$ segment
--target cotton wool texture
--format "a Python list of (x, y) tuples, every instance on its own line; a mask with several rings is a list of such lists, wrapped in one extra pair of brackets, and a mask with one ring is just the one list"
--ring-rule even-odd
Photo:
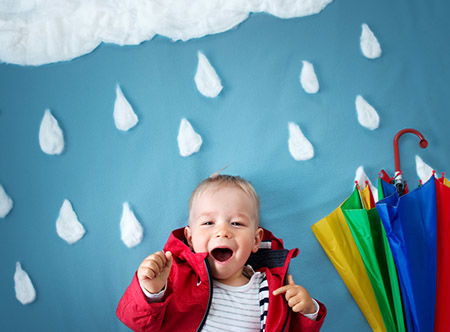
[(362, 165), (357, 168), (357, 169), (355, 173), (355, 177), (354, 181), (357, 181), (361, 188), (365, 188), (366, 186), (366, 181), (368, 181), (368, 183), (372, 192), (375, 202), (379, 201), (378, 200), (378, 190), (372, 183), (366, 173), (363, 166)]
[(429, 180), (433, 173), (433, 168), (426, 164), (420, 156), (416, 155), (415, 157), (416, 171), (417, 174), (422, 183), (426, 183)]
[(198, 91), (203, 95), (210, 98), (214, 98), (219, 95), (223, 88), (221, 81), (215, 70), (206, 57), (202, 52), (198, 52), (198, 61), (197, 70), (194, 78)]
[(39, 143), (42, 151), (50, 155), (58, 155), (62, 153), (64, 149), (64, 138), (62, 129), (60, 127), (58, 122), (51, 112), (47, 109), (44, 113), (40, 126), (39, 135)]
[(0, 185), (0, 218), (5, 218), (13, 208), (13, 201), (8, 195), (4, 189), (2, 185)]
[(135, 216), (133, 212), (130, 208), (128, 202), (124, 202), (123, 205), (121, 221), (120, 220), (121, 239), (125, 245), (129, 248), (134, 247), (141, 243), (144, 235), (144, 231), (142, 226)]
[(306, 61), (302, 61), (302, 67), (300, 77), (300, 82), (305, 92), (309, 93), (310, 94), (314, 94), (318, 92), (319, 90), (319, 82), (316, 75), (314, 68), (314, 67), (310, 62)]
[(363, 23), (362, 26), (361, 34), (360, 39), (360, 47), (362, 52), (364, 56), (370, 59), (375, 59), (381, 56), (382, 50), (381, 52), (381, 47), (379, 43), (377, 38), (367, 24)]
[(181, 121), (178, 134), (177, 140), (178, 142), (179, 152), (181, 156), (186, 157), (191, 155), (199, 151), (202, 144), (202, 137), (197, 133), (195, 131), (192, 126), (188, 120), (183, 118)]
[(374, 107), (371, 106), (362, 96), (358, 95), (355, 100), (355, 105), (357, 112), (357, 118), (360, 125), (370, 130), (374, 130), (379, 127), (380, 119), (378, 114)]
[(181, 40), (186, 41), (190, 39), (227, 31), (235, 27), (247, 19), (251, 13), (264, 12), (284, 19), (318, 14), (333, 0), (297, 0), (285, 1), (263, 0), (246, 1), (234, 0), (223, 1), (219, 0), (197, 0), (159, 1), (155, 0), (139, 1), (92, 0), (80, 0), (78, 1), (7, 1), (3, 5), (0, 1), (0, 27), (0, 39), (2, 43), (0, 50), (0, 60), (4, 62), (25, 65), (39, 65), (72, 59), (91, 52), (102, 42), (123, 45), (137, 45), (158, 35), (164, 36), (174, 41)]
[(78, 241), (84, 236), (85, 232), (83, 225), (79, 222), (78, 217), (74, 210), (70, 201), (65, 199), (60, 209), (59, 215), (56, 222), (56, 229), (58, 236), (70, 244), (73, 244)]
[(289, 122), (288, 125), (289, 135), (288, 144), (289, 150), (291, 155), (295, 160), (300, 161), (308, 160), (314, 157), (314, 149), (312, 145), (308, 139), (304, 135), (300, 128), (297, 124), (293, 122)]
[(119, 85), (117, 83), (116, 90), (116, 97), (114, 105), (114, 110), (113, 115), (116, 128), (122, 131), (127, 131), (134, 127), (138, 122), (138, 118), (134, 111), (132, 107), (124, 95)]
[(16, 298), (21, 304), (26, 305), (31, 303), (35, 301), (36, 297), (36, 292), (32, 282), (27, 272), (23, 270), (20, 262), (16, 262), (16, 268), (14, 276), (14, 286), (15, 290)]

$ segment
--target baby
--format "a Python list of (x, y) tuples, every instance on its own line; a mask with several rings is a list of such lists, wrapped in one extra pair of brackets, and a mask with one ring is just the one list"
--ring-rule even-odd
[(127, 326), (136, 331), (266, 331), (318, 331), (323, 323), (326, 312), (324, 305), (311, 298), (306, 289), (294, 283), (292, 276), (287, 274), (290, 259), (297, 255), (299, 249), (289, 250), (283, 249), (283, 242), (259, 226), (259, 200), (251, 184), (240, 177), (225, 175), (217, 175), (204, 180), (194, 191), (190, 199), (189, 226), (173, 231), (163, 251), (157, 252), (144, 259), (130, 285), (120, 301), (116, 314)]

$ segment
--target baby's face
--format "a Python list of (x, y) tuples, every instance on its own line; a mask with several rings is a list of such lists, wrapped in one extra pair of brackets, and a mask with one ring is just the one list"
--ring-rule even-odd
[(257, 211), (256, 202), (238, 187), (232, 186), (208, 188), (197, 196), (193, 201), (190, 213), (190, 226), (185, 228), (185, 234), (189, 244), (196, 253), (205, 252), (209, 254), (208, 258), (214, 278), (226, 284), (235, 285), (243, 284), (242, 270), (251, 253), (257, 251), (263, 234), (262, 229), (257, 227)]

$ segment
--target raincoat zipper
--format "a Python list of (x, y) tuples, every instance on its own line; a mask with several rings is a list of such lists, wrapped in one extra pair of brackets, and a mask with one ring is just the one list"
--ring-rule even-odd
[(198, 329), (197, 328), (197, 332), (200, 332), (202, 329), (206, 321), (211, 305), (212, 300), (213, 290), (212, 278), (209, 264), (207, 260), (207, 258), (205, 258), (204, 262), (205, 264), (208, 276), (209, 290), (209, 296), (207, 308), (204, 315), (201, 323)]

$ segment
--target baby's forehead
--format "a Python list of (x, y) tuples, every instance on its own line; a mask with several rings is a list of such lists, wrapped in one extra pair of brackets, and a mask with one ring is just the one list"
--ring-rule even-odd
[(241, 193), (247, 196), (249, 204), (245, 203), (246, 200), (240, 200), (234, 205), (229, 206), (229, 212), (235, 217), (246, 217), (258, 226), (259, 224), (259, 219), (258, 202), (254, 197), (238, 186), (229, 184), (225, 185), (211, 184), (201, 190), (197, 191), (195, 195), (192, 197), (189, 212), (189, 224), (195, 219), (202, 217), (214, 217), (215, 211), (209, 204), (211, 199), (214, 203), (214, 195), (225, 189), (230, 189), (237, 190)]
[(222, 184), (212, 183), (198, 189), (192, 197), (191, 200), (190, 209), (199, 201), (204, 201), (212, 198), (216, 194), (222, 191), (229, 190), (235, 190), (243, 194), (257, 207), (258, 203), (257, 198), (249, 192), (243, 188), (236, 184)]

